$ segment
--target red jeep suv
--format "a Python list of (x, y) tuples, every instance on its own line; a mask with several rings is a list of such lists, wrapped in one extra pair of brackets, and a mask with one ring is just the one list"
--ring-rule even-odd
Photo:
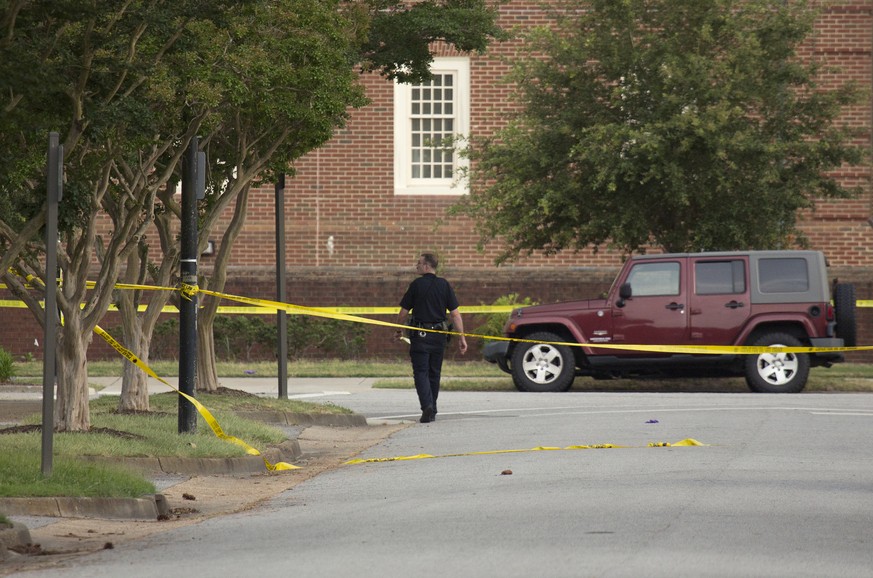
[[(828, 366), (844, 359), (841, 352), (827, 349), (855, 345), (856, 334), (854, 286), (835, 283), (832, 305), (824, 254), (816, 251), (746, 251), (633, 256), (626, 262), (605, 298), (527, 307), (514, 310), (503, 330), (510, 341), (489, 342), (483, 356), (511, 375), (519, 391), (566, 391), (577, 375), (610, 378), (631, 376), (712, 377), (744, 375), (752, 392), (791, 393), (803, 390), (811, 366)], [(825, 348), (820, 351), (794, 353), (773, 351), (749, 354), (725, 348), (705, 354), (670, 351), (670, 346), (772, 346)], [(633, 349), (633, 345), (662, 347)]]

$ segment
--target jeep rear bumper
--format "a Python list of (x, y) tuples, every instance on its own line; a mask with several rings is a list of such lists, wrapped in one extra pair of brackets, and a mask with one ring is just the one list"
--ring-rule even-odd
[[(813, 359), (815, 364), (827, 364), (844, 361), (844, 357), (843, 352), (837, 351), (826, 351), (813, 352), (810, 354)], [(826, 349), (835, 348), (840, 348), (844, 347), (844, 340), (840, 338), (810, 338), (810, 346), (814, 348), (822, 348)]]

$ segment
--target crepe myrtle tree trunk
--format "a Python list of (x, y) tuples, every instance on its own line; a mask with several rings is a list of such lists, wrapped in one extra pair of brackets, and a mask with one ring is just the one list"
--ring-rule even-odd
[(206, 323), (199, 319), (197, 329), (198, 340), (197, 357), (197, 377), (195, 382), (197, 391), (213, 392), (217, 391), (219, 385), (216, 367), (216, 360), (214, 338), (212, 329), (214, 324), (211, 321)]
[[(142, 292), (138, 290), (120, 290), (118, 294), (117, 305), (120, 313), (125, 346), (145, 364), (149, 364), (151, 343), (161, 312), (170, 299), (171, 294), (165, 291), (151, 292), (144, 312), (140, 312), (140, 305), (143, 304)], [(143, 242), (128, 258), (126, 271), (123, 279), (125, 283), (142, 285), (149, 284), (165, 287), (170, 285), (173, 272), (178, 269), (179, 247), (173, 243), (175, 239), (171, 229), (172, 220), (167, 213), (156, 215), (155, 224), (159, 230), (160, 243), (164, 259), (156, 269), (150, 266), (148, 256), (149, 246)], [(141, 368), (130, 362), (125, 362), (122, 380), (122, 391), (117, 408), (119, 412), (130, 411), (149, 411), (148, 375)], [(159, 387), (165, 387), (162, 383)]]
[[(122, 388), (117, 411), (124, 412), (141, 411), (145, 412), (149, 411), (148, 376), (142, 369), (130, 361), (125, 361), (122, 379)], [(148, 364), (150, 347), (150, 339), (143, 331), (141, 325), (135, 316), (123, 318), (123, 333), (125, 346), (141, 361)]]
[(55, 407), (55, 430), (60, 431), (89, 431), (90, 425), (88, 376), (86, 352), (93, 335), (90, 331), (84, 332), (79, 317), (74, 315), (65, 318), (58, 345), (58, 376), (57, 395)]
[[(216, 317), (219, 303), (215, 298), (205, 298), (199, 311), (198, 326), (198, 367), (197, 390), (210, 392), (218, 390), (218, 378), (215, 365), (214, 321)], [(204, 286), (214, 291), (220, 292), (224, 291), (227, 278), (227, 271), (231, 250), (245, 222), (247, 214), (250, 183), (246, 184), (240, 188), (235, 196), (235, 209), (230, 222), (222, 237), (221, 243), (217, 253), (211, 278), (203, 281)]]

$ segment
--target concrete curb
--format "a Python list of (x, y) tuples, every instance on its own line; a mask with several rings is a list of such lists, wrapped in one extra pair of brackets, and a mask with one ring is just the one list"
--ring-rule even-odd
[(155, 520), (168, 513), (167, 502), (162, 494), (138, 498), (40, 497), (12, 498), (0, 498), (0, 510), (6, 515), (85, 518), (120, 519), (141, 520)]
[(272, 463), (280, 461), (290, 461), (300, 457), (302, 453), (297, 440), (288, 440), (274, 448), (269, 448), (261, 452), (260, 456), (249, 455), (229, 458), (190, 458), (168, 457), (124, 458), (97, 456), (82, 456), (81, 460), (104, 463), (120, 463), (141, 472), (148, 473), (154, 473), (158, 472), (191, 475), (209, 475), (258, 473), (266, 471), (264, 459)]
[(360, 427), (368, 425), (366, 418), (358, 414), (312, 414), (262, 410), (264, 411), (239, 411), (233, 412), (239, 417), (270, 424), (289, 425), (311, 425), (345, 427)]

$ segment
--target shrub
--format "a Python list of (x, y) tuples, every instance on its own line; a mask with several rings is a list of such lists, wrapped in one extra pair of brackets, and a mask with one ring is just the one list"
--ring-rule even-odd
[(259, 345), (274, 347), (276, 342), (276, 329), (275, 325), (267, 323), (259, 317), (247, 315), (232, 315), (224, 316), (220, 315), (215, 318), (213, 329), (213, 334), (216, 350), (216, 358), (233, 361), (238, 360), (238, 352), (244, 352), (244, 361), (251, 361), (253, 349)]
[(288, 330), (288, 339), (289, 357), (293, 358), (312, 357), (347, 359), (359, 356), (365, 349), (366, 334), (367, 330), (365, 325), (358, 323), (351, 323), (342, 320), (300, 315), (289, 317)]
[[(288, 319), (288, 356), (293, 359), (308, 358), (329, 358), (348, 359), (360, 356), (365, 350), (367, 329), (364, 325), (331, 319), (301, 315), (290, 315)], [(259, 316), (242, 315), (218, 315), (213, 326), (216, 359), (224, 361), (250, 361), (276, 355), (278, 342), (276, 324)], [(178, 350), (178, 322), (174, 319), (169, 319), (156, 325), (150, 353), (152, 359), (173, 358)]]
[(151, 359), (176, 359), (179, 349), (179, 324), (177, 318), (171, 317), (156, 324), (152, 336), (152, 340), (149, 354)]
[(0, 346), (0, 383), (9, 382), (15, 374), (14, 360), (12, 355)]
[[(487, 315), (484, 322), (477, 327), (476, 334), (485, 335), (501, 336), (505, 324), (509, 318), (510, 313), (496, 313)], [(528, 296), (519, 302), (517, 293), (511, 293), (495, 300), (491, 305), (498, 306), (527, 306), (539, 304), (537, 302), (533, 302)]]

